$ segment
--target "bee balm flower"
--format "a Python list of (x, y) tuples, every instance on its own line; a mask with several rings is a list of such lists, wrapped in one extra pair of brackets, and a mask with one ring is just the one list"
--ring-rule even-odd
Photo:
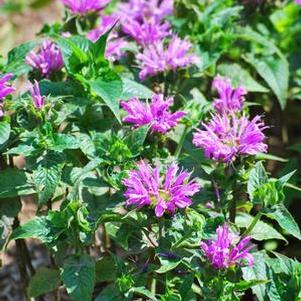
[(194, 133), (193, 142), (194, 145), (203, 149), (206, 157), (211, 158), (217, 161), (228, 163), (234, 160), (238, 155), (254, 155), (260, 152), (267, 152), (267, 146), (264, 142), (265, 136), (262, 131), (266, 128), (261, 120), (260, 116), (256, 116), (251, 122), (246, 116), (238, 117), (234, 114), (228, 115), (223, 115), (217, 115), (207, 124), (203, 124), (204, 129), (198, 131)]
[(47, 77), (51, 75), (54, 72), (61, 70), (64, 64), (61, 52), (57, 45), (52, 42), (48, 40), (45, 40), (42, 45), (40, 49), (37, 53), (35, 51), (31, 51), (26, 57), (26, 63), (34, 68), (40, 72), (42, 76)]
[(189, 52), (192, 46), (191, 43), (186, 40), (183, 40), (174, 35), (169, 44), (165, 46), (163, 41), (157, 41), (155, 44), (151, 45), (144, 49), (144, 52), (137, 55), (137, 59), (139, 63), (139, 67), (141, 70), (139, 74), (140, 78), (143, 80), (148, 77), (167, 71), (174, 71), (180, 68), (184, 68), (197, 63), (199, 61), (197, 57)]
[(172, 214), (174, 214), (178, 208), (182, 209), (192, 205), (191, 197), (200, 190), (200, 185), (193, 180), (189, 181), (190, 173), (181, 170), (178, 174), (179, 168), (176, 163), (172, 163), (167, 170), (166, 174), (160, 177), (160, 169), (156, 166), (154, 168), (142, 161), (138, 165), (138, 169), (131, 171), (128, 178), (122, 181), (126, 187), (125, 196), (127, 198), (126, 205), (136, 205), (138, 208), (146, 206), (154, 207), (156, 217), (162, 217), (165, 212)]
[(246, 237), (236, 243), (239, 239), (237, 235), (230, 233), (228, 226), (225, 224), (221, 226), (216, 230), (217, 238), (218, 239), (210, 241), (207, 243), (201, 242), (200, 246), (203, 251), (205, 256), (210, 262), (214, 268), (219, 269), (225, 269), (239, 265), (245, 260), (247, 265), (252, 266), (254, 261), (253, 255), (248, 252), (252, 249), (252, 246), (248, 246), (248, 245), (252, 237)]
[(45, 101), (45, 96), (41, 96), (39, 85), (37, 81), (35, 79), (34, 84), (30, 89), (30, 93), (32, 97), (34, 105), (37, 109), (41, 109), (44, 105)]
[(9, 73), (10, 74), (6, 74), (1, 77), (0, 78), (0, 117), (4, 116), (3, 115), (2, 107), (3, 105), (3, 100), (9, 95), (15, 91), (15, 88), (10, 85), (8, 81), (13, 77), (13, 74)]
[(227, 113), (235, 111), (240, 111), (242, 108), (245, 100), (244, 96), (248, 93), (244, 87), (240, 86), (236, 89), (232, 87), (230, 79), (219, 76), (216, 76), (213, 82), (213, 87), (219, 92), (219, 97), (214, 100), (214, 106), (215, 110), (219, 113)]
[(84, 15), (90, 12), (93, 12), (101, 10), (112, 0), (61, 0), (62, 3), (66, 6), (75, 14)]
[(154, 94), (152, 98), (150, 103), (144, 103), (137, 98), (134, 98), (128, 101), (121, 102), (121, 105), (128, 114), (122, 121), (127, 122), (134, 124), (135, 127), (140, 127), (144, 125), (150, 125), (152, 132), (158, 132), (164, 134), (172, 128), (177, 125), (179, 121), (185, 114), (185, 112), (179, 111), (172, 114), (169, 110), (170, 106), (172, 106), (173, 102), (173, 98), (168, 98), (164, 101), (164, 96), (161, 94)]

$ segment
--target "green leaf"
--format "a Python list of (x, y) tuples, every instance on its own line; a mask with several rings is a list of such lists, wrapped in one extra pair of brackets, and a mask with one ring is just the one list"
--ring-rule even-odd
[[(263, 281), (267, 281), (268, 280), (266, 264), (265, 265), (266, 257), (265, 253), (259, 252), (256, 253), (253, 253), (254, 259), (254, 264), (253, 266), (243, 267), (242, 269), (243, 275), (243, 279), (247, 281), (253, 281), (254, 279)], [(266, 288), (265, 284), (259, 284), (252, 287), (252, 289), (253, 293), (255, 294), (259, 301), (267, 301), (266, 294)]]
[(269, 160), (281, 162), (288, 162), (288, 159), (277, 156), (270, 154), (263, 153), (259, 153), (255, 156), (257, 160)]
[(156, 273), (163, 274), (174, 269), (180, 264), (182, 260), (178, 260), (174, 261), (168, 260), (160, 257), (161, 267), (155, 271), (158, 272)]
[(155, 93), (145, 86), (132, 80), (123, 77), (122, 80), (123, 86), (123, 90), (121, 98), (123, 100), (127, 100), (131, 98), (136, 97), (144, 99), (149, 99)]
[(105, 256), (96, 262), (96, 282), (108, 282), (113, 281), (116, 279), (116, 275), (117, 269), (115, 265), (115, 262), (113, 258), (109, 256)]
[(274, 58), (273, 56), (257, 58), (251, 54), (245, 56), (246, 61), (252, 65), (256, 70), (261, 77), (262, 77), (272, 90), (276, 96), (279, 102), (282, 109), (286, 107), (287, 96), (289, 75), (289, 70), (287, 61), (282, 60), (284, 59)]
[(35, 298), (39, 296), (50, 292), (58, 288), (60, 284), (60, 271), (56, 269), (46, 268), (47, 267), (42, 267), (36, 271), (35, 275), (31, 278), (28, 289), (28, 295), (31, 297)]
[(68, 149), (77, 149), (80, 147), (79, 144), (78, 140), (73, 136), (69, 134), (56, 134), (54, 137), (54, 144), (49, 148), (52, 150), (59, 152), (61, 152)]
[(91, 301), (94, 288), (95, 276), (95, 263), (93, 259), (88, 255), (84, 255), (78, 256), (74, 255), (65, 260), (62, 270), (61, 274), (61, 278), (66, 288), (68, 293), (73, 301)]
[(2, 171), (0, 171), (0, 181), (1, 185), (0, 194), (0, 198), (9, 198), (19, 196), (27, 195), (35, 193), (35, 191), (33, 185), (29, 179), (29, 176), (23, 171), (15, 169), (6, 169)]
[[(268, 224), (262, 221), (258, 221), (253, 229), (250, 233), (249, 235), (254, 239), (259, 241), (273, 239), (278, 239), (282, 240), (287, 241), (280, 233), (271, 226)], [(236, 217), (235, 222), (238, 227), (242, 228), (246, 228), (251, 224), (254, 217), (246, 213), (240, 212), (239, 212)]]
[(262, 163), (263, 162), (257, 162), (251, 171), (249, 177), (247, 188), (248, 193), (250, 196), (251, 200), (252, 200), (254, 192), (255, 192), (257, 188), (266, 183), (267, 183), (268, 179), (265, 169)]
[(41, 206), (45, 204), (50, 199), (51, 199), (56, 189), (60, 182), (63, 164), (62, 163), (62, 157), (55, 153), (48, 153), (38, 164), (38, 168), (34, 172), (34, 180), (36, 188), (39, 198), (39, 205)]
[(26, 55), (40, 42), (38, 41), (30, 41), (20, 45), (13, 49), (8, 53), (8, 58), (7, 65), (5, 71), (7, 73), (13, 72), (14, 76), (19, 76), (23, 74), (28, 73), (31, 69), (31, 67), (26, 64), (25, 61)]
[(263, 213), (268, 217), (275, 220), (279, 225), (284, 230), (298, 239), (301, 240), (301, 235), (300, 230), (298, 225), (290, 213), (284, 205), (285, 204), (278, 204), (274, 206), (268, 211)]
[(135, 293), (133, 294), (148, 298), (148, 300), (152, 300), (156, 301), (157, 299), (153, 293), (144, 287), (135, 287), (131, 289), (130, 288), (130, 292)]
[(248, 71), (240, 66), (240, 65), (235, 63), (231, 64), (225, 64), (225, 63), (218, 66), (218, 71), (221, 75), (229, 77), (232, 81), (232, 83), (236, 86), (243, 84), (244, 87), (250, 92), (260, 92), (264, 93), (269, 91), (269, 90), (257, 82), (253, 79)]
[(42, 242), (47, 243), (50, 241), (49, 238), (51, 231), (47, 220), (46, 217), (35, 217), (35, 218), (31, 220), (25, 224), (15, 229), (10, 237), (10, 240), (24, 239), (27, 238), (36, 238), (41, 240)]
[(149, 128), (148, 126), (144, 126), (133, 130), (126, 138), (125, 141), (131, 151), (133, 156), (136, 156), (140, 154), (140, 153), (143, 149), (143, 145), (147, 136), (148, 130), (149, 132)]
[(123, 85), (120, 77), (116, 74), (114, 76), (106, 78), (99, 78), (94, 81), (90, 82), (91, 91), (102, 98), (105, 103), (110, 109), (114, 114), (118, 120), (119, 122), (120, 120), (119, 111), (120, 111), (119, 107), (120, 107), (119, 103), (121, 99), (122, 95)]
[(0, 251), (2, 250), (5, 245), (10, 234), (11, 234), (13, 222), (14, 222), (14, 218), (17, 216), (21, 209), (21, 203), (19, 199), (18, 198), (14, 198), (12, 199), (0, 199)]
[(97, 297), (94, 301), (126, 301), (129, 299), (124, 298), (120, 293), (118, 289), (115, 285), (110, 285), (103, 289), (103, 290)]
[(0, 123), (0, 149), (2, 148), (4, 143), (6, 143), (9, 138), (11, 129), (10, 124), (6, 122), (2, 121)]

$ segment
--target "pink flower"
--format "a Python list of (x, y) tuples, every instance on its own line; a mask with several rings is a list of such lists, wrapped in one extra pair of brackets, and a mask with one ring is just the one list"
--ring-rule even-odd
[(161, 40), (170, 34), (170, 25), (166, 22), (160, 24), (154, 21), (150, 21), (141, 23), (137, 21), (128, 19), (122, 25), (123, 32), (127, 34), (133, 38), (140, 46), (145, 46), (156, 43), (156, 42)]
[(137, 55), (137, 59), (139, 63), (139, 67), (141, 70), (139, 75), (142, 80), (150, 76), (153, 76), (159, 73), (172, 70), (173, 71), (179, 68), (184, 68), (194, 64), (198, 63), (199, 59), (195, 55), (188, 53), (192, 46), (191, 43), (186, 40), (181, 40), (178, 36), (173, 36), (173, 37), (167, 46), (165, 46), (163, 40), (159, 41), (152, 45), (150, 45), (144, 49), (144, 52)]
[(179, 121), (185, 114), (185, 112), (180, 111), (173, 113), (170, 112), (169, 109), (173, 104), (173, 98), (168, 98), (164, 101), (164, 96), (161, 94), (154, 94), (151, 99), (151, 103), (144, 103), (137, 98), (134, 98), (128, 101), (121, 102), (121, 105), (128, 114), (123, 120), (125, 122), (132, 123), (136, 127), (140, 127), (144, 125), (150, 125), (152, 132), (158, 132), (164, 134), (172, 128), (176, 126)]
[(126, 187), (125, 196), (127, 199), (126, 206), (135, 205), (139, 208), (146, 206), (152, 206), (155, 210), (155, 215), (158, 217), (162, 217), (165, 212), (172, 214), (176, 212), (177, 208), (184, 209), (192, 204), (191, 197), (200, 190), (200, 185), (193, 180), (189, 181), (190, 173), (183, 171), (178, 172), (179, 168), (176, 163), (172, 163), (167, 170), (166, 174), (160, 177), (160, 169), (156, 166), (154, 168), (142, 161), (138, 165), (138, 169), (131, 171), (128, 178), (122, 181)]
[(37, 81), (35, 79), (33, 87), (32, 85), (29, 91), (32, 97), (32, 98), (34, 105), (37, 109), (41, 109), (44, 105), (45, 101), (45, 96), (41, 96), (39, 85)]
[(300, 5), (301, 5), (301, 0), (295, 0), (296, 3)]
[(0, 78), (0, 117), (4, 116), (2, 115), (4, 114), (2, 109), (3, 105), (3, 101), (8, 95), (12, 94), (15, 90), (15, 88), (10, 85), (8, 81), (13, 77), (13, 74), (9, 73), (4, 75)]
[(247, 117), (243, 116), (239, 118), (235, 114), (227, 115), (223, 115), (217, 115), (213, 117), (209, 124), (203, 124), (204, 129), (194, 133), (193, 142), (194, 145), (203, 149), (207, 158), (211, 158), (217, 161), (228, 163), (234, 160), (238, 155), (254, 155), (260, 152), (267, 152), (267, 146), (264, 142), (265, 136), (262, 131), (267, 128), (261, 120), (260, 116), (256, 116), (251, 122)]
[(247, 246), (252, 238), (250, 237), (246, 237), (242, 239), (237, 243), (239, 236), (234, 234), (230, 233), (227, 224), (225, 224), (217, 228), (216, 232), (217, 236), (216, 240), (209, 241), (209, 243), (201, 242), (200, 246), (203, 251), (205, 256), (210, 262), (214, 268), (219, 269), (225, 269), (239, 265), (245, 260), (247, 265), (251, 266), (254, 262), (253, 255), (249, 253), (253, 246)]
[(62, 3), (66, 6), (75, 14), (84, 15), (90, 12), (93, 12), (101, 10), (112, 0), (61, 0)]
[(215, 110), (219, 113), (227, 113), (235, 111), (239, 111), (242, 110), (243, 104), (245, 100), (244, 96), (248, 93), (244, 87), (240, 86), (236, 89), (232, 87), (230, 79), (219, 76), (216, 76), (213, 82), (213, 87), (219, 92), (219, 97), (214, 100), (214, 106)]
[(52, 42), (48, 40), (45, 40), (42, 45), (38, 52), (32, 51), (26, 56), (26, 63), (34, 68), (40, 72), (43, 77), (49, 77), (53, 73), (57, 71), (61, 70), (64, 64), (61, 52), (57, 45)]
[(129, 0), (128, 2), (124, 2), (119, 4), (119, 13), (122, 19), (126, 19), (135, 20), (141, 22), (145, 20), (153, 20), (159, 22), (164, 18), (172, 14), (173, 10), (173, 0)]

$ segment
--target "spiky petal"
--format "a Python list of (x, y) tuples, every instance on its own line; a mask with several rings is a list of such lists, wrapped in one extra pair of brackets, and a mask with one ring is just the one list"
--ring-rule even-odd
[(130, 99), (129, 101), (125, 101), (121, 102), (121, 105), (128, 114), (123, 120), (125, 122), (132, 123), (136, 127), (140, 127), (144, 125), (150, 125), (152, 132), (158, 132), (164, 134), (172, 128), (176, 126), (179, 121), (186, 113), (182, 111), (178, 111), (174, 113), (170, 113), (170, 108), (173, 104), (173, 98), (171, 97), (164, 100), (164, 96), (161, 94), (154, 94), (151, 99), (151, 103), (145, 103), (137, 98)]
[(203, 149), (206, 157), (211, 158), (217, 161), (228, 163), (234, 160), (237, 156), (254, 155), (260, 152), (267, 152), (267, 145), (264, 143), (265, 137), (263, 130), (267, 128), (262, 121), (260, 116), (256, 116), (254, 119), (250, 120), (245, 116), (237, 117), (234, 113), (230, 115), (222, 114), (224, 115), (215, 115), (208, 124), (203, 123), (203, 129), (196, 132), (193, 137), (193, 143), (194, 145)]
[(30, 90), (29, 90), (35, 107), (38, 109), (40, 109), (44, 106), (45, 102), (45, 96), (42, 96), (40, 92), (40, 88), (38, 83), (35, 79), (34, 83), (35, 84), (31, 86)]
[(211, 263), (214, 268), (219, 269), (226, 269), (230, 267), (234, 267), (241, 264), (245, 261), (246, 264), (250, 266), (253, 265), (254, 261), (253, 255), (250, 252), (253, 246), (248, 246), (251, 239), (251, 237), (246, 237), (240, 240), (238, 236), (230, 232), (227, 223), (217, 228), (216, 232), (217, 238), (208, 242), (201, 242), (200, 246), (203, 251), (206, 258)]
[(85, 15), (88, 13), (102, 10), (111, 0), (61, 0), (61, 1), (64, 5), (70, 9), (73, 14)]
[(40, 72), (43, 77), (49, 77), (53, 73), (62, 69), (63, 65), (64, 65), (62, 55), (60, 50), (56, 44), (48, 40), (45, 40), (40, 48), (38, 52), (32, 51), (26, 56), (26, 63), (31, 66), (36, 70)]
[(140, 208), (146, 206), (154, 208), (156, 217), (162, 217), (165, 212), (172, 214), (174, 214), (178, 208), (181, 209), (188, 207), (192, 204), (191, 197), (200, 190), (200, 185), (194, 180), (189, 181), (190, 173), (183, 171), (179, 171), (179, 167), (176, 163), (172, 163), (168, 168), (165, 174), (160, 177), (160, 170), (158, 166), (153, 167), (142, 160), (138, 165), (138, 169), (131, 171), (128, 178), (122, 181), (126, 187), (125, 196), (127, 200), (126, 202), (127, 206), (134, 205)]
[(1, 76), (0, 77), (0, 117), (4, 116), (3, 115), (3, 111), (2, 109), (3, 105), (3, 101), (8, 95), (12, 94), (15, 90), (15, 88), (10, 85), (9, 80), (13, 77), (13, 73), (9, 73)]

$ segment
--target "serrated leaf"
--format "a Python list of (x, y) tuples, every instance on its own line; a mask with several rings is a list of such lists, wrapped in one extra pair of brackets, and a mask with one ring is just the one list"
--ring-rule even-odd
[(250, 54), (245, 57), (246, 61), (252, 65), (256, 70), (261, 77), (262, 77), (272, 90), (276, 96), (282, 109), (286, 108), (288, 86), (289, 74), (288, 63), (282, 59), (273, 57), (272, 56), (266, 57), (257, 58)]
[(22, 239), (29, 238), (36, 238), (41, 240), (42, 242), (47, 243), (50, 241), (49, 238), (51, 231), (47, 220), (46, 217), (35, 217), (34, 219), (30, 220), (30, 221), (14, 230), (11, 236), (10, 235), (10, 240)]
[(115, 262), (113, 258), (109, 256), (105, 256), (97, 261), (96, 264), (96, 282), (108, 282), (113, 281), (116, 279), (116, 275), (117, 269), (115, 265)]
[(253, 194), (257, 188), (264, 184), (268, 181), (268, 178), (264, 167), (262, 163), (263, 162), (257, 162), (253, 168), (250, 173), (247, 187), (248, 193), (252, 200)]
[(293, 217), (284, 205), (285, 204), (277, 204), (272, 207), (268, 212), (264, 212), (265, 215), (270, 218), (276, 220), (280, 227), (298, 239), (301, 240), (301, 236), (300, 229)]
[(9, 138), (11, 129), (10, 124), (6, 122), (2, 121), (0, 123), (0, 150), (5, 142), (6, 143)]
[(42, 267), (36, 271), (35, 275), (31, 278), (28, 289), (28, 295), (31, 297), (35, 298), (39, 296), (50, 292), (58, 288), (60, 284), (61, 280), (60, 279), (60, 271), (56, 269), (46, 268), (47, 267)]
[(61, 274), (61, 278), (66, 288), (68, 293), (73, 301), (91, 301), (94, 287), (95, 279), (95, 263), (93, 259), (88, 255), (84, 255), (78, 256), (74, 255), (65, 260), (62, 270)]
[(120, 112), (120, 102), (122, 94), (123, 86), (122, 82), (120, 78), (116, 73), (112, 78), (107, 79), (103, 78), (99, 78), (94, 81), (90, 82), (91, 91), (102, 98), (104, 102), (110, 109), (114, 114), (116, 118), (120, 121), (119, 110)]
[(0, 171), (0, 181), (1, 185), (0, 194), (0, 198), (10, 198), (18, 196), (27, 195), (35, 193), (34, 187), (32, 182), (30, 180), (28, 174), (27, 174), (23, 171), (15, 169), (6, 169), (2, 171)]
[[(282, 235), (270, 225), (262, 221), (258, 221), (253, 229), (250, 233), (249, 235), (254, 239), (259, 241), (273, 239), (278, 239), (282, 240), (287, 241), (283, 235)], [(236, 217), (235, 222), (238, 227), (242, 228), (246, 228), (251, 224), (254, 217), (246, 213), (239, 212)]]
[[(266, 254), (259, 252), (256, 253), (253, 253), (254, 259), (254, 264), (253, 266), (243, 267), (242, 270), (243, 275), (243, 279), (247, 281), (251, 281), (255, 279), (263, 281), (267, 281), (268, 280), (266, 264), (265, 263)], [(267, 301), (266, 292), (266, 288), (265, 284), (259, 284), (252, 287), (253, 294), (254, 293), (255, 294), (259, 301)]]
[(176, 268), (181, 262), (181, 260), (174, 261), (170, 261), (165, 259), (160, 258), (161, 266), (160, 268), (156, 270), (157, 273), (162, 274), (167, 273), (167, 272), (172, 270)]
[(78, 140), (74, 136), (67, 134), (56, 134), (54, 137), (54, 144), (49, 148), (54, 151), (61, 152), (68, 149), (77, 149), (79, 148), (79, 144)]
[(150, 89), (143, 85), (127, 78), (122, 78), (123, 88), (121, 99), (123, 100), (127, 100), (131, 98), (136, 97), (144, 99), (149, 99), (154, 93), (154, 92), (150, 90)]
[(148, 300), (152, 300), (156, 301), (157, 299), (153, 293), (144, 287), (135, 287), (129, 290), (131, 291), (131, 292), (137, 295), (148, 298)]

